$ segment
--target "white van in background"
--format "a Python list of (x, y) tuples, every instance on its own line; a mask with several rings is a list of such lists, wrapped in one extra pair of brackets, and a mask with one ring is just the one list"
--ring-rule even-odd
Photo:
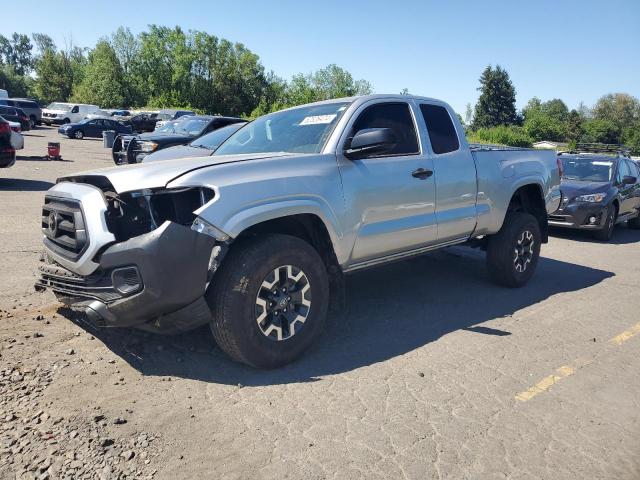
[(9, 98), (7, 90), (3, 89), (0, 89), (0, 99), (5, 98)]
[(96, 112), (100, 108), (95, 105), (57, 102), (52, 103), (46, 108), (42, 110), (42, 121), (49, 126), (53, 124), (75, 123), (85, 118), (86, 115)]

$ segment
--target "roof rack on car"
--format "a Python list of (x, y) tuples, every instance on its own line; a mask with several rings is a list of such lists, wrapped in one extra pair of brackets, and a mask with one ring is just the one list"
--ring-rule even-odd
[(559, 153), (562, 154), (597, 153), (607, 154), (605, 153), (616, 154), (628, 157), (630, 156), (631, 148), (624, 145), (618, 144), (590, 143), (576, 143), (576, 148), (569, 151)]

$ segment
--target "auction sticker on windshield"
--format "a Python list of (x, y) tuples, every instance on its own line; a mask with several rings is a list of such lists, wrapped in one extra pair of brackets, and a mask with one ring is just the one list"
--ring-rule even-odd
[(330, 114), (326, 115), (322, 115), (310, 116), (306, 117), (301, 121), (299, 125), (329, 124), (336, 118), (337, 114)]

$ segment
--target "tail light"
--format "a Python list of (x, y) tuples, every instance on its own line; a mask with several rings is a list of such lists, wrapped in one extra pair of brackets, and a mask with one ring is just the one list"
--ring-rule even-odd
[(0, 123), (0, 134), (3, 133), (10, 133), (11, 129), (10, 125), (9, 123), (1, 122)]
[(558, 156), (557, 160), (557, 164), (560, 178), (564, 177), (563, 176), (563, 166), (562, 161)]

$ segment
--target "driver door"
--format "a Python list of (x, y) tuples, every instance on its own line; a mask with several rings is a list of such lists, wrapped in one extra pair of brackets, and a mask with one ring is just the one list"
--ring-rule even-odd
[[(347, 137), (342, 140), (338, 155), (339, 166), (342, 177), (349, 225), (355, 225), (355, 239), (349, 263), (355, 264), (419, 249), (437, 241), (437, 227), (435, 213), (435, 185), (432, 160), (421, 145), (416, 113), (413, 105), (406, 102), (384, 102), (374, 101), (363, 105), (355, 114), (346, 129)], [(390, 128), (397, 140), (392, 150), (382, 154), (351, 160), (344, 156), (342, 151), (356, 132), (371, 128)]]

